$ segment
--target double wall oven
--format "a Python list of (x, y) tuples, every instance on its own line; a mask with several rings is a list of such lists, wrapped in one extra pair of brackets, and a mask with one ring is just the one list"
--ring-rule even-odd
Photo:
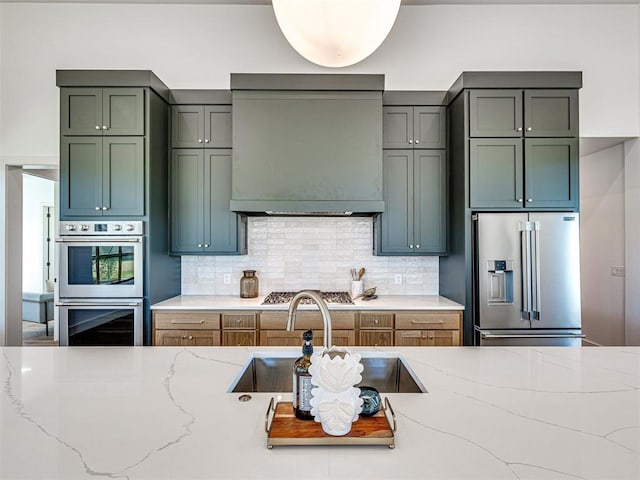
[(60, 346), (86, 345), (93, 346), (143, 345), (142, 325), (144, 296), (143, 281), (144, 250), (143, 245), (143, 221), (62, 221), (59, 227), (60, 236), (56, 240), (59, 247), (59, 298)]

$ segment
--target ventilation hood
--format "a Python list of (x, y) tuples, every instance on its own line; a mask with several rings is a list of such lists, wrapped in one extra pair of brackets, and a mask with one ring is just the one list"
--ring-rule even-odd
[(382, 75), (278, 75), (232, 74), (233, 116), (233, 153), (231, 210), (252, 215), (371, 215), (384, 211), (382, 172), (382, 94), (384, 79)]

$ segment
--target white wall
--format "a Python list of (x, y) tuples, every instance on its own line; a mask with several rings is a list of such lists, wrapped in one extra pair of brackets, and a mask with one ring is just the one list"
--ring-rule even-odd
[(589, 341), (604, 345), (625, 345), (625, 314), (624, 310), (625, 278), (611, 275), (611, 266), (624, 266), (624, 253), (625, 237), (624, 222), (625, 218), (624, 185), (624, 147), (622, 143), (612, 147), (580, 158), (580, 196), (581, 214), (580, 218), (582, 321), (583, 331)]
[(54, 189), (55, 185), (53, 181), (30, 175), (23, 175), (23, 260), (22, 264), (23, 272), (23, 292), (45, 292), (43, 264), (44, 266), (44, 240), (46, 233), (43, 227), (43, 206), (54, 206)]

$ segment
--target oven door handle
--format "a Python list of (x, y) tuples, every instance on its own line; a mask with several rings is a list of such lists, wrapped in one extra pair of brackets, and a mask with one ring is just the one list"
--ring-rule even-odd
[(140, 243), (143, 239), (140, 237), (117, 237), (59, 237), (55, 239), (56, 242), (61, 243), (100, 243), (104, 242), (111, 243)]
[(60, 307), (65, 307), (69, 306), (74, 307), (86, 307), (93, 306), (100, 307), (123, 306), (137, 306), (141, 305), (141, 302), (59, 302), (54, 305)]

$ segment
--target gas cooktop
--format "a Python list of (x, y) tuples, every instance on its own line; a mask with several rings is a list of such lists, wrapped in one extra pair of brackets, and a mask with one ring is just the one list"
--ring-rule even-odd
[[(349, 304), (353, 304), (351, 297), (347, 291), (334, 291), (322, 292), (318, 292), (323, 300), (328, 303)], [(262, 304), (276, 304), (289, 303), (297, 292), (272, 292), (266, 296)], [(304, 298), (299, 302), (302, 304), (310, 304), (315, 303), (311, 298)]]

